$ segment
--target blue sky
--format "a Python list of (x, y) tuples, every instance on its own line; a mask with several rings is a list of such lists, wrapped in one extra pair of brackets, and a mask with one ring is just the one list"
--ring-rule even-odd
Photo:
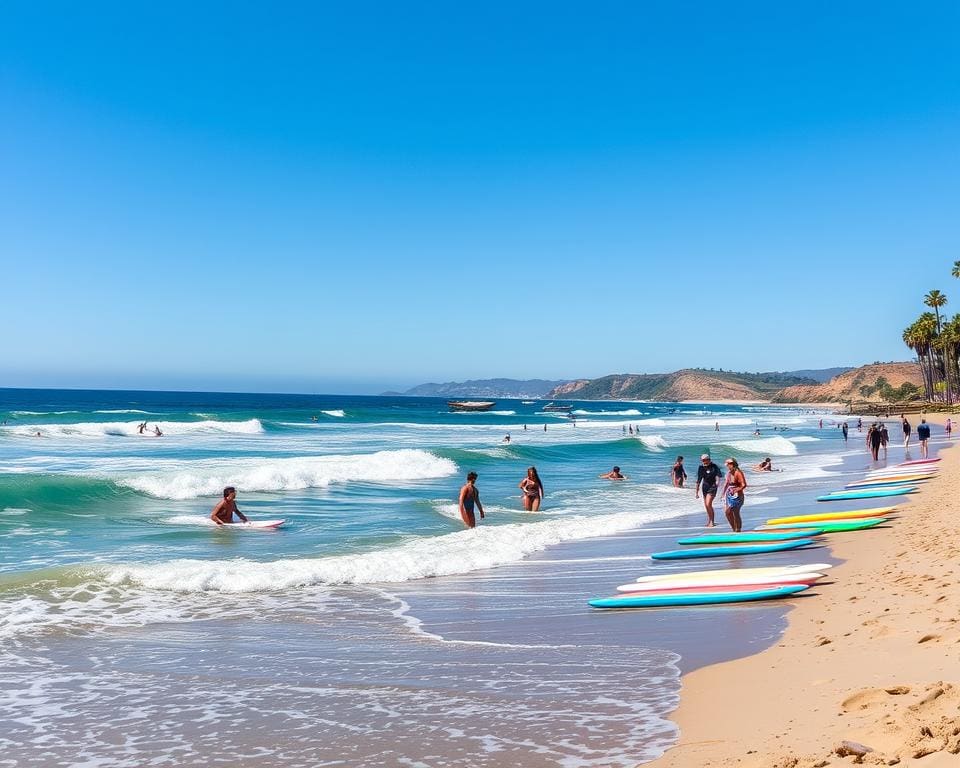
[(0, 265), (4, 278), (0, 385), (371, 392), (419, 383), (495, 376), (561, 378), (703, 366), (742, 370), (795, 369), (908, 358), (899, 336), (931, 288), (943, 290), (960, 312), (960, 284), (948, 274), (960, 251), (956, 203), (960, 196), (960, 56), (955, 45), (960, 9), (954, 2), (916, 6), (870, 3), (477, 3), (97, 4), (13, 2), (0, 10)]

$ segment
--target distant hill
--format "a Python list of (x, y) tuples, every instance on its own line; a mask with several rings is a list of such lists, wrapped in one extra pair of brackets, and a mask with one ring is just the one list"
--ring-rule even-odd
[(485, 398), (540, 399), (553, 389), (566, 383), (564, 380), (518, 380), (503, 378), (474, 380), (462, 382), (432, 383), (422, 384), (400, 393), (383, 393), (387, 395), (396, 395), (416, 397), (468, 397)]
[(547, 399), (625, 399), (671, 401), (694, 400), (768, 400), (781, 389), (795, 385), (817, 385), (816, 379), (777, 372), (759, 373), (746, 373), (693, 369), (686, 369), (677, 372), (660, 374), (614, 374), (595, 379), (585, 379), (568, 382), (553, 389), (546, 394)]
[(852, 365), (851, 366), (837, 367), (821, 369), (809, 369), (784, 372), (784, 375), (795, 376), (799, 378), (805, 378), (812, 379), (818, 382), (823, 383), (827, 382), (833, 378), (846, 372), (853, 369)]
[(827, 382), (811, 386), (790, 386), (775, 395), (772, 401), (783, 403), (823, 402), (897, 402), (907, 400), (922, 391), (923, 385), (920, 368), (916, 362), (896, 362), (892, 363), (875, 363), (848, 370)]

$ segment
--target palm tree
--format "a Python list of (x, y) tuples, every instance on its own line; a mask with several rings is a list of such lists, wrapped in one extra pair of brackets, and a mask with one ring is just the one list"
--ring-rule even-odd
[(923, 381), (927, 400), (933, 400), (936, 389), (934, 385), (938, 367), (935, 362), (933, 354), (933, 343), (936, 338), (936, 319), (932, 313), (926, 312), (903, 331), (903, 339), (907, 346), (916, 353)]
[[(937, 331), (938, 338), (942, 332), (939, 308), (946, 305), (948, 299), (943, 293), (938, 290), (931, 290), (924, 298), (924, 304), (934, 309), (936, 315)], [(946, 384), (946, 400), (948, 404), (952, 404), (951, 378), (950, 375), (950, 365), (948, 357), (948, 349), (944, 349), (945, 360), (944, 365)]]
[(960, 261), (955, 261), (951, 272), (952, 276), (956, 278), (960, 278)]

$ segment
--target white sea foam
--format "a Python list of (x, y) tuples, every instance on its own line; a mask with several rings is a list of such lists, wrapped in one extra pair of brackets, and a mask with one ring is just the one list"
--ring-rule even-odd
[(766, 438), (757, 438), (729, 441), (723, 443), (736, 451), (761, 454), (772, 456), (793, 456), (799, 454), (796, 445), (788, 439), (778, 436)]
[(343, 418), (345, 417), (345, 411), (341, 409), (335, 409), (331, 410), (323, 410), (322, 413), (330, 417)]
[(36, 415), (43, 416), (56, 415), (77, 414), (82, 412), (73, 410), (53, 411), (42, 412), (23, 410), (16, 410), (9, 412), (15, 416), (23, 416)]
[(643, 415), (644, 412), (634, 409), (630, 409), (614, 411), (601, 410), (599, 411), (594, 411), (578, 409), (573, 411), (573, 414), (578, 415), (590, 415), (613, 416), (636, 416)]
[(790, 442), (796, 443), (813, 442), (819, 442), (821, 438), (810, 436), (805, 436), (801, 435), (798, 436), (787, 438)]
[(318, 558), (302, 558), (260, 562), (243, 559), (221, 560), (177, 560), (154, 564), (101, 566), (103, 575), (111, 585), (132, 584), (154, 589), (189, 593), (207, 591), (234, 593), (270, 591), (320, 585), (395, 583), (438, 576), (467, 573), (519, 561), (533, 553), (565, 541), (605, 536), (632, 529), (652, 520), (663, 519), (689, 511), (689, 499), (685, 498), (673, 511), (667, 503), (655, 511), (627, 511), (607, 515), (556, 517), (541, 522), (494, 525), (411, 541), (389, 548), (360, 554)]
[(153, 413), (148, 411), (137, 409), (112, 409), (108, 410), (97, 410), (93, 411), (94, 413), (107, 414), (118, 414), (127, 413), (131, 414), (135, 413), (140, 414), (149, 414)]
[(517, 414), (514, 410), (492, 410), (488, 411), (456, 411), (451, 413), (450, 415), (474, 416), (477, 415), (490, 415), (509, 416)]
[(641, 436), (639, 435), (635, 438), (640, 441), (644, 446), (653, 451), (662, 451), (670, 446), (663, 437), (659, 435)]
[(154, 426), (159, 426), (165, 436), (182, 436), (210, 434), (221, 434), (248, 435), (259, 434), (264, 431), (262, 424), (257, 418), (244, 421), (211, 421), (185, 422), (151, 421), (147, 432), (142, 435), (138, 433), (139, 422), (106, 422), (100, 423), (84, 422), (72, 424), (44, 424), (9, 426), (4, 428), (11, 433), (24, 436), (34, 436), (39, 432), (43, 437), (62, 438), (100, 438), (118, 436), (144, 438), (155, 438), (151, 432)]
[(452, 460), (438, 457), (424, 450), (404, 449), (367, 454), (307, 457), (212, 460), (181, 462), (177, 468), (122, 477), (116, 483), (158, 498), (179, 500), (218, 495), (225, 486), (235, 486), (240, 492), (275, 491), (325, 487), (333, 483), (364, 482), (399, 482), (442, 478), (456, 473), (456, 465)]

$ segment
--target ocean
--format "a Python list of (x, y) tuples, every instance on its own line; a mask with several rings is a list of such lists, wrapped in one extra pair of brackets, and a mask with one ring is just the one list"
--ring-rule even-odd
[[(427, 398), (0, 389), (0, 765), (41, 766), (242, 765), (565, 766), (631, 766), (659, 755), (677, 736), (668, 716), (677, 701), (681, 671), (772, 643), (783, 626), (787, 603), (666, 611), (595, 612), (585, 602), (653, 569), (704, 568), (697, 562), (668, 566), (650, 560), (649, 552), (670, 547), (679, 534), (703, 529), (704, 516), (691, 488), (673, 489), (668, 473), (680, 453), (694, 479), (700, 452), (739, 457), (745, 467), (768, 455), (782, 472), (751, 474), (744, 515), (750, 526), (775, 513), (807, 508), (815, 494), (837, 486), (844, 457), (861, 454), (856, 428), (845, 446), (834, 415), (798, 409), (751, 406), (571, 401), (572, 414), (544, 412), (545, 402), (502, 400), (486, 413), (450, 413), (444, 400)], [(239, 507), (250, 519), (286, 519), (276, 531), (220, 530), (208, 518), (225, 485), (237, 486)], [(457, 512), (456, 496), (467, 472), (476, 471), (486, 518), (476, 530), (465, 530)], [(531, 464), (537, 467), (547, 492), (539, 515), (523, 512), (517, 485)], [(771, 556), (763, 564), (822, 560), (830, 554), (824, 549)], [(597, 477), (617, 464), (630, 479), (616, 484)]]

